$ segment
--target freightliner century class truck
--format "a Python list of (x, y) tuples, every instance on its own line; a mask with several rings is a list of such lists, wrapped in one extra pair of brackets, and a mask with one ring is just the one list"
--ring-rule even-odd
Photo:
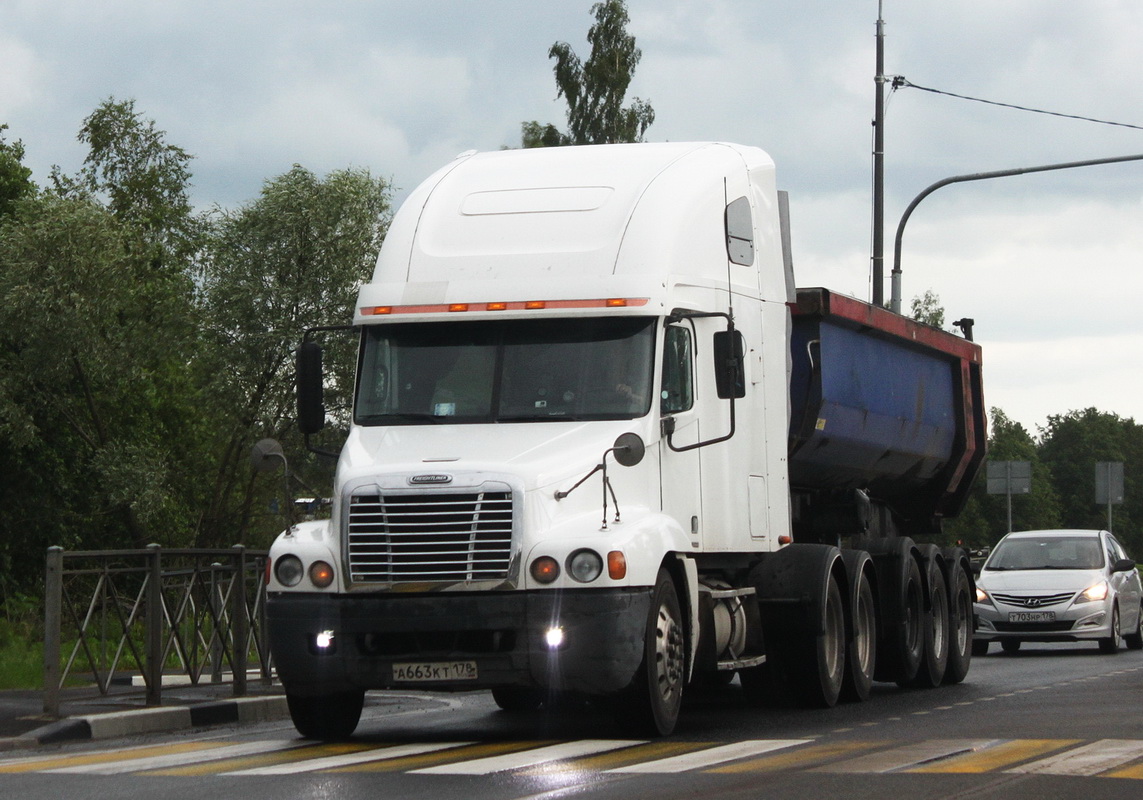
[[(747, 697), (772, 697), (776, 687), (801, 704), (829, 707), (842, 698), (865, 699), (874, 680), (933, 687), (963, 680), (971, 657), (973, 579), (964, 551), (919, 543), (959, 510), (985, 451), (980, 348), (970, 341), (823, 289), (794, 289), (785, 214), (772, 160), (760, 149), (721, 143), (664, 143), (465, 153), (413, 190), (393, 220), (371, 281), (361, 287), (353, 320), (361, 339), (351, 426), (337, 464), (331, 519), (293, 525), (272, 544), (266, 615), (272, 653), (297, 730), (312, 738), (340, 738), (354, 732), (367, 689), (488, 690), (505, 711), (537, 710), (562, 695), (604, 697), (652, 735), (673, 731), (688, 684), (738, 677)], [(298, 352), (299, 424), (307, 437), (323, 427), (321, 347), (309, 334)]]

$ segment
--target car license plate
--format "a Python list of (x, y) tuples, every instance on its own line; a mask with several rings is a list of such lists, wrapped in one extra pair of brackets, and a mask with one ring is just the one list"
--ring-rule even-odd
[(1008, 622), (1012, 623), (1030, 623), (1055, 622), (1055, 611), (1029, 611), (1027, 612), (1009, 612)]
[(432, 682), (466, 680), (476, 680), (478, 675), (476, 661), (454, 661), (452, 662), (429, 662), (397, 663), (393, 664), (393, 680), (400, 682)]

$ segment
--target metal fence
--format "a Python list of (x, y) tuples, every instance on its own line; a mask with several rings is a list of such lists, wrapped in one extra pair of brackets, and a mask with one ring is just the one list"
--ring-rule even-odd
[(59, 717), (61, 691), (70, 679), (91, 677), (101, 695), (108, 694), (118, 674), (140, 675), (145, 686), (147, 705), (161, 705), (163, 682), (176, 676), (191, 684), (232, 682), (234, 697), (247, 694), (248, 671), (267, 684), (273, 676), (264, 632), (266, 551), (250, 551), (240, 545), (229, 549), (165, 549), (153, 544), (144, 550), (69, 551), (54, 546), (47, 551), (45, 590), (44, 713)]

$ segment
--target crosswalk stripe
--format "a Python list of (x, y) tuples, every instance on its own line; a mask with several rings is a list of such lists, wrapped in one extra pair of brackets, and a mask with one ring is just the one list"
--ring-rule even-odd
[(532, 749), (509, 755), (497, 756), (413, 770), (417, 774), (436, 774), (479, 775), (534, 766), (547, 762), (577, 757), (624, 748), (645, 743), (637, 740), (592, 740), (588, 739), (570, 742)]
[(998, 740), (995, 744), (973, 752), (951, 757), (941, 761), (912, 768), (908, 772), (927, 773), (982, 773), (994, 771), (1028, 760), (1047, 753), (1078, 744), (1082, 740), (1068, 739), (1033, 739), (1029, 740)]
[(193, 750), (185, 752), (176, 752), (139, 758), (119, 759), (107, 762), (81, 764), (45, 770), (50, 773), (113, 775), (208, 761), (217, 761), (237, 756), (279, 751), (299, 748), (299, 740), (273, 740), (231, 745), (205, 750)]
[(475, 744), (471, 742), (443, 742), (439, 743), (397, 745), (388, 747), (372, 748), (362, 751), (316, 758), (300, 762), (294, 762), (222, 772), (218, 774), (228, 776), (260, 776), (294, 774), (324, 770), (371, 762), (395, 759), (462, 747)]
[(767, 755), (709, 769), (709, 773), (728, 774), (751, 772), (767, 772), (792, 769), (807, 769), (813, 766), (861, 751), (885, 746), (889, 742), (879, 741), (838, 741), (801, 747), (789, 752)]
[(49, 758), (43, 756), (25, 757), (0, 761), (0, 774), (43, 771), (58, 767), (72, 766), (120, 761), (130, 758), (141, 758), (155, 755), (184, 752), (202, 751), (224, 746), (225, 742), (191, 742), (172, 745), (148, 745), (86, 754), (54, 756)]
[(1072, 749), (1051, 757), (1005, 770), (1011, 773), (1030, 773), (1060, 775), (1090, 776), (1122, 766), (1133, 760), (1143, 757), (1143, 740), (1125, 740), (1105, 739)]
[(818, 767), (813, 771), (837, 773), (883, 773), (908, 770), (930, 762), (956, 755), (971, 752), (987, 746), (992, 740), (939, 739), (919, 742)]
[(809, 739), (789, 739), (787, 740), (748, 740), (671, 757), (617, 768), (607, 771), (614, 773), (675, 773), (699, 769), (814, 741)]

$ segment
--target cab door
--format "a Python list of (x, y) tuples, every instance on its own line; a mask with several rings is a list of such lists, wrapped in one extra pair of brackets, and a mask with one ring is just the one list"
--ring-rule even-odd
[[(674, 428), (669, 438), (676, 448), (701, 442), (700, 421), (695, 402), (694, 360), (695, 332), (691, 321), (686, 320), (665, 327), (663, 335), (663, 353), (659, 403), (663, 429)], [(701, 549), (702, 511), (700, 461), (700, 449), (678, 452), (668, 446), (668, 436), (664, 430), (659, 442), (662, 508), (665, 514), (676, 520), (690, 538), (692, 549)]]

